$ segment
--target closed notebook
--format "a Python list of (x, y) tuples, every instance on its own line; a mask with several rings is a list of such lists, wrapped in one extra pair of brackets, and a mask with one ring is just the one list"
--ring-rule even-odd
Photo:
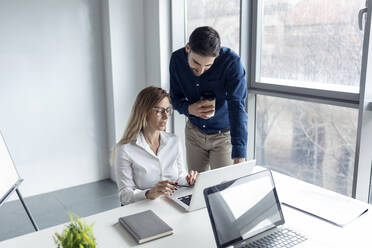
[(119, 218), (119, 222), (133, 237), (138, 243), (143, 243), (155, 239), (169, 235), (173, 233), (173, 229), (161, 219), (151, 210), (146, 211), (134, 214)]

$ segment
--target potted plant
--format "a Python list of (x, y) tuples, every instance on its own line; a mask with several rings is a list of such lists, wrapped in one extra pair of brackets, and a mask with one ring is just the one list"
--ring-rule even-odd
[(96, 241), (93, 234), (93, 224), (89, 225), (84, 222), (80, 220), (78, 216), (71, 214), (69, 214), (70, 219), (70, 223), (68, 225), (61, 234), (55, 233), (54, 240), (59, 248), (96, 248)]

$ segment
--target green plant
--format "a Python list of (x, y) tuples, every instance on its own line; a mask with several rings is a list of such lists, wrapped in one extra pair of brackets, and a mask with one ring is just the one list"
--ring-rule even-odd
[(58, 247), (63, 248), (96, 248), (96, 241), (93, 234), (93, 224), (89, 225), (84, 222), (80, 220), (78, 216), (69, 213), (70, 222), (66, 228), (65, 228), (61, 234), (55, 233), (54, 240)]

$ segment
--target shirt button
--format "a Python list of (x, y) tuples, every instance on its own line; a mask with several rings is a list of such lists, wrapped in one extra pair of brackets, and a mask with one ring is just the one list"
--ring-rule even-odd
[(204, 128), (207, 126), (203, 125), (203, 129)]

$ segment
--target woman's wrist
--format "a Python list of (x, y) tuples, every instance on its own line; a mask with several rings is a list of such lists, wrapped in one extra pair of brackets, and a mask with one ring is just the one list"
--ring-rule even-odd
[(147, 199), (152, 199), (150, 200), (154, 199), (151, 192), (151, 189), (146, 191), (145, 196)]
[(147, 199), (149, 199), (149, 194), (150, 190), (147, 190), (145, 193), (146, 200)]

